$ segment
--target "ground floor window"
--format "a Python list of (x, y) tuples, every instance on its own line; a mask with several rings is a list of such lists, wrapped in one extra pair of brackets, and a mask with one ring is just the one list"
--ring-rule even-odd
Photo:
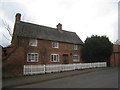
[(27, 56), (27, 62), (38, 62), (38, 53), (28, 53)]
[(59, 62), (59, 54), (51, 54), (51, 62)]
[(80, 60), (80, 56), (78, 55), (73, 55), (73, 62), (79, 62)]

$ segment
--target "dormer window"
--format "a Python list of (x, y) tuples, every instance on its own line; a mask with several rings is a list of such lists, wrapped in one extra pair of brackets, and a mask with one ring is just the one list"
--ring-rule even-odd
[(78, 46), (75, 44), (74, 43), (73, 48), (74, 50), (78, 50)]
[(59, 43), (57, 42), (52, 42), (52, 48), (59, 48)]
[(37, 39), (30, 39), (29, 44), (31, 46), (37, 46)]

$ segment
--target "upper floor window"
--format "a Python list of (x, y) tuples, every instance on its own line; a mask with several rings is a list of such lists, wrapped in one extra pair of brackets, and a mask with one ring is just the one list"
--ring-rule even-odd
[(73, 48), (74, 50), (78, 50), (78, 46), (75, 44), (74, 43)]
[(57, 42), (52, 42), (52, 48), (59, 48), (59, 43)]
[(28, 53), (27, 56), (27, 62), (38, 62), (38, 53)]
[(51, 54), (51, 62), (59, 62), (59, 54)]
[(31, 46), (37, 46), (37, 39), (30, 39), (29, 44)]
[(80, 56), (78, 55), (73, 55), (73, 62), (79, 62), (80, 60)]

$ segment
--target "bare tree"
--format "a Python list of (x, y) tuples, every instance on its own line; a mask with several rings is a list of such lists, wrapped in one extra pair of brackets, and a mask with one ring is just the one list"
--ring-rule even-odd
[(117, 45), (120, 45), (120, 40), (116, 40), (114, 43)]
[(2, 19), (2, 22), (4, 26), (8, 32), (11, 37), (12, 37), (12, 32), (10, 27), (8, 23)]

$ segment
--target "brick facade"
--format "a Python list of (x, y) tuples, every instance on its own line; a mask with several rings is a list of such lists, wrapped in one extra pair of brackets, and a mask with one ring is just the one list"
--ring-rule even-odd
[[(50, 62), (50, 55), (53, 54), (59, 54), (60, 56), (60, 62), (56, 62), (59, 64), (62, 64), (62, 55), (64, 54), (68, 54), (69, 58), (69, 63), (74, 63), (72, 59), (72, 57), (75, 53), (75, 55), (80, 55), (81, 47), (83, 46), (79, 45), (78, 46), (78, 50), (73, 50), (73, 46), (74, 44), (59, 42), (59, 48), (52, 48), (52, 41), (42, 40), (37, 40), (37, 46), (30, 46), (29, 43), (30, 38), (19, 38), (19, 39), (18, 43), (19, 41), (18, 47), (24, 48), (23, 49), (24, 55), (23, 60), (25, 60), (25, 63), (28, 64), (27, 59), (27, 53), (31, 52), (32, 53), (39, 53), (39, 60), (38, 64), (45, 64), (42, 62), (43, 58), (42, 56), (45, 56), (46, 61), (47, 59), (46, 64), (55, 64), (52, 62)], [(9, 48), (7, 52), (13, 51), (10, 49)], [(16, 53), (20, 56), (21, 54)], [(10, 55), (9, 57), (11, 57)]]
[(120, 58), (120, 45), (113, 45), (113, 54), (111, 55), (110, 62), (111, 66), (119, 66), (120, 64), (120, 60), (119, 62)]
[[(68, 56), (68, 64), (79, 63), (83, 62), (82, 61), (80, 57), (80, 60), (80, 62), (74, 62), (73, 59), (73, 55), (78, 55), (80, 56), (80, 52), (82, 47), (81, 45), (78, 45), (78, 50), (73, 50), (73, 44), (67, 43), (59, 42), (59, 48), (52, 48), (52, 41), (42, 40), (37, 40), (37, 46), (29, 46), (29, 40), (31, 39), (27, 38), (19, 38), (18, 42), (20, 43), (15, 47), (17, 48), (12, 48), (12, 47), (8, 49), (7, 50), (7, 55), (10, 55), (4, 60), (3, 61), (3, 71), (8, 72), (9, 72), (10, 76), (12, 74), (13, 76), (13, 74), (17, 75), (19, 74), (17, 73), (22, 74), (23, 70), (23, 65), (32, 65), (49, 64), (64, 64), (63, 62), (63, 58), (64, 56), (62, 55), (67, 54)], [(38, 62), (27, 62), (27, 53), (38, 53), (39, 55)], [(58, 62), (51, 62), (51, 59), (50, 58), (51, 54), (59, 54), (60, 58), (60, 61)], [(9, 70), (8, 68), (9, 66)]]
[[(2, 71), (3, 77), (11, 76), (18, 75), (22, 75), (21, 71), (22, 72), (23, 71), (24, 57), (24, 48), (22, 47), (16, 47), (18, 48), (13, 48), (11, 51), (11, 52), (8, 50), (10, 50), (10, 48), (6, 50), (8, 51), (7, 53), (6, 51), (7, 55), (6, 57), (4, 56), (3, 55), (2, 68), (3, 66)], [(9, 54), (8, 52), (10, 52)]]

